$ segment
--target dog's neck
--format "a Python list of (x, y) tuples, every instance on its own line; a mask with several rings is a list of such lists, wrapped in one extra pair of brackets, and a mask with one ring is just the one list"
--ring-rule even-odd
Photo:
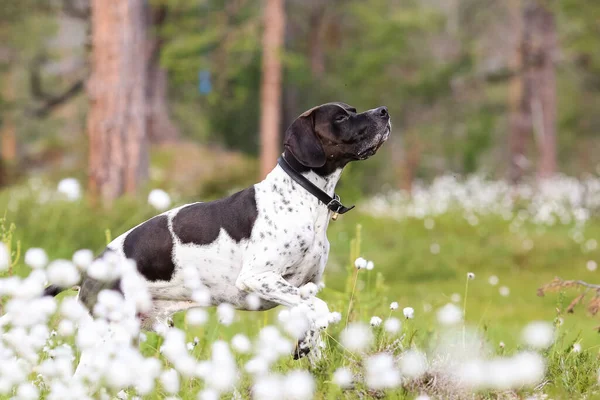
[(329, 196), (333, 196), (337, 184), (341, 176), (343, 168), (339, 168), (326, 175), (323, 175), (310, 168), (303, 165), (286, 149), (284, 152), (284, 156), (289, 165), (320, 189), (327, 193)]

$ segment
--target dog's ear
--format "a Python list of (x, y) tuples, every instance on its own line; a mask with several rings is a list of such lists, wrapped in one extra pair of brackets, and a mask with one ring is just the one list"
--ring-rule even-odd
[(314, 114), (316, 107), (300, 115), (289, 127), (285, 133), (284, 147), (289, 150), (296, 159), (303, 165), (312, 168), (322, 167), (326, 161), (326, 156), (322, 145), (315, 131)]

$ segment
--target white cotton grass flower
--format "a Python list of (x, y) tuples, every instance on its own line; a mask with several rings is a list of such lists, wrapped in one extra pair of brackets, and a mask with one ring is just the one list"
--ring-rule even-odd
[(390, 305), (390, 310), (393, 310), (391, 311), (397, 310), (399, 306), (398, 302), (392, 302)]
[(389, 333), (392, 334), (396, 334), (400, 331), (401, 327), (401, 322), (398, 318), (392, 317), (387, 319), (386, 319), (384, 323), (384, 330)]
[(309, 400), (313, 398), (315, 387), (314, 378), (307, 370), (293, 370), (287, 374), (283, 380), (283, 385), (284, 399), (295, 400)]
[(343, 346), (352, 352), (361, 352), (367, 350), (371, 345), (373, 341), (373, 335), (370, 329), (364, 324), (355, 322), (348, 325), (347, 328), (342, 331), (340, 335), (340, 340)]
[(8, 270), (11, 262), (11, 259), (10, 254), (7, 247), (4, 242), (0, 242), (0, 272), (3, 272)]
[(67, 200), (71, 201), (75, 201), (81, 199), (81, 187), (78, 181), (74, 178), (65, 178), (60, 181), (57, 186), (57, 191), (63, 195), (64, 195)]
[(554, 329), (551, 323), (543, 321), (535, 321), (530, 323), (523, 329), (522, 336), (523, 341), (530, 347), (541, 350), (549, 347), (553, 344), (555, 337)]
[(36, 400), (40, 398), (39, 392), (38, 388), (33, 385), (32, 383), (28, 382), (23, 382), (18, 386), (15, 398), (21, 400)]
[(449, 303), (439, 309), (437, 313), (437, 318), (439, 323), (443, 325), (454, 325), (462, 321), (463, 315), (462, 311), (459, 307), (451, 303)]
[(424, 225), (425, 229), (430, 230), (432, 230), (435, 226), (435, 221), (431, 218), (426, 218), (424, 221)]
[(332, 312), (331, 312), (329, 316), (329, 323), (332, 324), (336, 324), (340, 322), (342, 317), (341, 313), (336, 311)]
[(407, 319), (413, 319), (414, 317), (414, 309), (411, 307), (405, 307), (403, 310), (404, 317)]
[(310, 282), (299, 288), (300, 296), (304, 299), (308, 299), (315, 296), (317, 294), (318, 290), (317, 285), (311, 282)]
[(191, 326), (201, 326), (205, 324), (208, 320), (208, 313), (204, 309), (200, 308), (192, 308), (187, 311), (185, 317), (186, 323)]
[(496, 286), (499, 282), (499, 278), (495, 275), (491, 275), (488, 279), (488, 283), (493, 286)]
[(235, 312), (234, 308), (231, 304), (227, 303), (221, 303), (217, 308), (217, 314), (219, 322), (227, 327), (233, 323), (235, 316)]
[(239, 353), (244, 354), (248, 353), (251, 349), (251, 343), (247, 336), (246, 336), (242, 334), (237, 334), (232, 338), (231, 343), (231, 345), (234, 350)]
[(367, 260), (362, 257), (358, 257), (355, 261), (354, 264), (356, 269), (366, 269), (368, 263)]
[(264, 374), (254, 381), (252, 388), (252, 398), (256, 399), (265, 400), (279, 400), (284, 398), (283, 393), (284, 389), (283, 384), (283, 379), (281, 375), (277, 374)]
[(73, 254), (72, 261), (80, 270), (85, 271), (90, 266), (94, 259), (94, 256), (92, 251), (88, 249), (80, 249)]
[(590, 261), (587, 261), (586, 266), (587, 269), (592, 272), (596, 270), (598, 266), (596, 261), (592, 260), (588, 260)]
[[(41, 248), (31, 248), (26, 251), (24, 258), (24, 263), (33, 269), (40, 269), (45, 267), (48, 263), (48, 257), (45, 251)], [(1, 270), (1, 264), (0, 267)]]
[(470, 281), (471, 280), (475, 279), (475, 274), (473, 272), (469, 272), (467, 273), (467, 277)]
[(424, 394), (422, 394), (418, 395), (415, 399), (416, 400), (431, 400), (431, 399), (428, 395)]
[(368, 270), (372, 270), (374, 269), (374, 265), (373, 261), (368, 261), (366, 265), (366, 269)]
[(382, 319), (381, 318), (377, 316), (373, 316), (370, 321), (370, 325), (373, 327), (378, 327), (381, 325), (382, 321)]
[(416, 379), (423, 375), (426, 371), (428, 365), (426, 356), (420, 351), (411, 349), (402, 354), (401, 358), (399, 362), (400, 368), (402, 375), (412, 379)]
[(439, 254), (441, 249), (440, 245), (437, 243), (432, 243), (430, 246), (430, 252), (435, 255)]
[(204, 389), (198, 393), (197, 398), (199, 400), (217, 400), (221, 399), (219, 394), (216, 390), (212, 389)]
[(596, 239), (591, 239), (587, 240), (584, 246), (585, 250), (588, 251), (592, 251), (597, 249), (598, 245), (598, 243)]
[(368, 387), (372, 389), (379, 390), (397, 387), (400, 383), (401, 379), (400, 372), (396, 367), (392, 355), (387, 353), (378, 353), (380, 354), (372, 355), (365, 359), (365, 380)]
[(246, 296), (245, 300), (249, 310), (254, 311), (259, 309), (261, 305), (261, 300), (259, 296), (255, 293), (250, 293)]
[(506, 286), (501, 286), (499, 289), (499, 291), (500, 295), (504, 297), (508, 297), (510, 294), (510, 288), (509, 288)]
[(451, 298), (451, 301), (455, 303), (459, 303), (461, 300), (461, 295), (458, 293), (453, 293), (450, 298)]
[(180, 380), (178, 372), (174, 369), (170, 369), (163, 372), (160, 376), (160, 382), (166, 392), (170, 394), (175, 394), (179, 392), (180, 386)]
[(333, 374), (332, 379), (333, 383), (344, 389), (352, 387), (353, 381), (353, 375), (350, 369), (346, 367), (339, 367)]
[(79, 283), (80, 279), (80, 273), (72, 262), (67, 260), (58, 259), (50, 263), (47, 268), (47, 276), (49, 282), (62, 288), (68, 288)]
[(148, 198), (148, 204), (155, 208), (156, 210), (161, 211), (165, 211), (170, 207), (171, 203), (171, 199), (168, 193), (161, 189), (154, 189), (149, 192)]
[(581, 352), (582, 348), (581, 344), (580, 343), (577, 343), (573, 344), (572, 352), (577, 353)]

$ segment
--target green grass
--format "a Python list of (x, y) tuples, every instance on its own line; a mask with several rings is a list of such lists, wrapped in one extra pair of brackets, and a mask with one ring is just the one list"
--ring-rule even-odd
[[(537, 289), (557, 276), (597, 283), (599, 271), (591, 272), (584, 267), (589, 259), (600, 261), (600, 249), (586, 253), (569, 236), (570, 226), (541, 227), (526, 222), (518, 234), (511, 233), (508, 222), (496, 217), (481, 217), (477, 226), (470, 226), (459, 213), (449, 213), (435, 219), (435, 227), (428, 231), (421, 220), (411, 219), (400, 221), (374, 217), (354, 211), (331, 223), (328, 234), (331, 244), (331, 254), (325, 276), (326, 289), (318, 295), (328, 302), (330, 310), (342, 312), (342, 322), (328, 329), (328, 348), (322, 361), (313, 367), (307, 360), (294, 361), (290, 358), (279, 362), (274, 369), (281, 371), (299, 368), (308, 369), (315, 375), (318, 389), (316, 399), (356, 398), (383, 394), (368, 391), (360, 384), (353, 390), (343, 392), (330, 381), (334, 370), (341, 365), (348, 365), (359, 370), (359, 366), (351, 354), (340, 347), (336, 341), (345, 324), (353, 281), (351, 261), (357, 254), (350, 255), (357, 224), (361, 226), (360, 256), (375, 262), (375, 270), (360, 270), (353, 299), (351, 320), (367, 322), (375, 315), (385, 319), (392, 313), (401, 318), (403, 306), (415, 308), (415, 319), (404, 322), (402, 348), (413, 346), (425, 349), (438, 337), (440, 330), (434, 311), (450, 301), (453, 294), (458, 293), (462, 299), (457, 303), (462, 309), (467, 271), (475, 273), (475, 279), (469, 282), (466, 309), (467, 325), (481, 331), (496, 354), (512, 354), (521, 348), (521, 329), (532, 320), (552, 321), (562, 317), (557, 343), (547, 351), (548, 367), (547, 378), (541, 390), (552, 398), (600, 398), (597, 384), (600, 343), (595, 327), (600, 325), (598, 318), (587, 314), (584, 306), (578, 306), (573, 314), (565, 314), (564, 310), (577, 291), (537, 297)], [(13, 240), (20, 242), (23, 251), (30, 247), (43, 247), (51, 258), (69, 258), (76, 249), (91, 248), (98, 253), (105, 244), (105, 230), (109, 228), (113, 237), (154, 214), (150, 207), (131, 199), (118, 202), (111, 210), (97, 210), (81, 202), (71, 203), (59, 202), (41, 205), (25, 192), (18, 208), (6, 213), (7, 222), (17, 224)], [(190, 340), (197, 336), (200, 340), (193, 353), (200, 358), (208, 357), (211, 343), (218, 339), (230, 340), (236, 332), (254, 337), (263, 326), (276, 322), (279, 308), (265, 313), (238, 312), (238, 320), (228, 328), (217, 324), (212, 313), (211, 321), (203, 329), (187, 329)], [(388, 398), (413, 399), (419, 392), (405, 388), (387, 392)], [(199, 387), (198, 381), (186, 381), (180, 397), (194, 399)], [(583, 231), (585, 238), (600, 238), (600, 221), (592, 220)], [(156, 352), (158, 337), (150, 335), (148, 342), (142, 345), (144, 353)], [(478, 393), (479, 398), (503, 398), (499, 393)], [(8, 204), (11, 193), (0, 193), (0, 204)], [(504, 297), (499, 294), (499, 286), (508, 286), (511, 295)], [(498, 275), (500, 282), (497, 286), (489, 285), (488, 277)], [(583, 351), (575, 354), (571, 350), (574, 342), (581, 343)], [(248, 394), (248, 380), (239, 389), (244, 399)], [(400, 304), (400, 310), (390, 312), (389, 305), (394, 300)], [(392, 337), (377, 340), (383, 347), (391, 345)], [(185, 327), (182, 314), (175, 317), (176, 326)], [(439, 244), (439, 254), (433, 254), (430, 249), (433, 243)], [(526, 239), (532, 240), (533, 246), (529, 251), (523, 246)], [(27, 269), (18, 263), (16, 273), (25, 274)], [(523, 389), (518, 395), (532, 393), (530, 389)], [(500, 341), (506, 343), (504, 350), (499, 347)], [(159, 389), (153, 398), (163, 396)], [(247, 359), (241, 356), (240, 365)], [(432, 310), (424, 311), (428, 304)]]

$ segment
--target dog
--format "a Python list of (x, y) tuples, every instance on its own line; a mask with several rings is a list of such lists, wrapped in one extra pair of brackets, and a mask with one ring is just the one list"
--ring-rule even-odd
[[(267, 310), (277, 306), (295, 307), (306, 301), (301, 288), (320, 282), (328, 259), (329, 247), (326, 231), (331, 217), (348, 210), (333, 193), (344, 167), (350, 162), (366, 159), (374, 155), (391, 134), (391, 121), (387, 107), (379, 107), (360, 113), (348, 104), (336, 102), (320, 105), (301, 114), (285, 132), (284, 151), (277, 165), (263, 181), (223, 199), (184, 205), (158, 215), (122, 234), (109, 244), (103, 254), (134, 260), (139, 273), (146, 282), (152, 299), (151, 310), (140, 315), (142, 328), (151, 329), (158, 324), (166, 325), (173, 313), (204, 305), (194, 300), (186, 281), (185, 268), (193, 268), (202, 285), (210, 291), (209, 305), (227, 303), (241, 310)], [(99, 292), (105, 289), (122, 290), (121, 281), (108, 284), (94, 278), (88, 273), (80, 284), (79, 299), (92, 311)], [(310, 308), (328, 311), (327, 304), (312, 295)], [(299, 346), (296, 351), (296, 359), (308, 352), (308, 346)], [(46, 289), (46, 295), (55, 295), (63, 289), (51, 286)], [(258, 297), (258, 301), (248, 302), (250, 295)]]

